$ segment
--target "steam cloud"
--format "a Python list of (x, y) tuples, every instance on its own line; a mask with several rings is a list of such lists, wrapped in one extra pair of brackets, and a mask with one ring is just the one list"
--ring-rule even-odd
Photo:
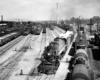
[[(61, 19), (65, 19), (73, 17), (77, 17), (82, 16), (84, 18), (89, 18), (95, 16), (100, 16), (100, 0), (61, 0), (63, 1), (59, 1), (59, 18)], [(52, 11), (52, 14), (57, 14), (56, 12), (54, 13)], [(56, 15), (51, 15), (51, 17), (54, 16)]]

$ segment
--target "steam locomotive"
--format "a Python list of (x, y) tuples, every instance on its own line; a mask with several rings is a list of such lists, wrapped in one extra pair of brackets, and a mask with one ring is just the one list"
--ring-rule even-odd
[(71, 36), (73, 35), (72, 31), (67, 31), (67, 32), (60, 36), (54, 39), (54, 41), (50, 42), (49, 46), (46, 47), (41, 58), (41, 63), (38, 67), (38, 71), (39, 73), (50, 74), (54, 74), (55, 73), (59, 66), (59, 63), (61, 62), (59, 62), (61, 58), (62, 58), (65, 53), (65, 51), (67, 50), (67, 46), (66, 42), (67, 44), (67, 39)]

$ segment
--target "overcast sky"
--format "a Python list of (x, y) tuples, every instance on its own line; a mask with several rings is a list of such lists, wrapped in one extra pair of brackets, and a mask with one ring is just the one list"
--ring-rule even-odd
[(0, 0), (0, 15), (3, 15), (5, 20), (7, 19), (8, 20), (13, 19), (11, 20), (15, 19), (36, 20), (52, 20), (50, 19), (56, 20), (57, 18), (57, 11), (56, 4), (58, 1), (59, 5), (59, 18), (62, 19), (66, 19), (71, 17), (75, 17), (82, 16), (84, 18), (89, 18), (97, 15), (98, 17), (100, 14), (100, 0)]

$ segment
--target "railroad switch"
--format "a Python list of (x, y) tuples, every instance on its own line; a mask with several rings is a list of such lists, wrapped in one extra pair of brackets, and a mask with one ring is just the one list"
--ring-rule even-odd
[(23, 75), (23, 70), (21, 69), (20, 75)]

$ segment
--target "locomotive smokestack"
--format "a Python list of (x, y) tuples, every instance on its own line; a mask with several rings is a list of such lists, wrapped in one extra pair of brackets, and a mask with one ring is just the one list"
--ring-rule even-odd
[(3, 15), (1, 15), (1, 21), (3, 21)]

